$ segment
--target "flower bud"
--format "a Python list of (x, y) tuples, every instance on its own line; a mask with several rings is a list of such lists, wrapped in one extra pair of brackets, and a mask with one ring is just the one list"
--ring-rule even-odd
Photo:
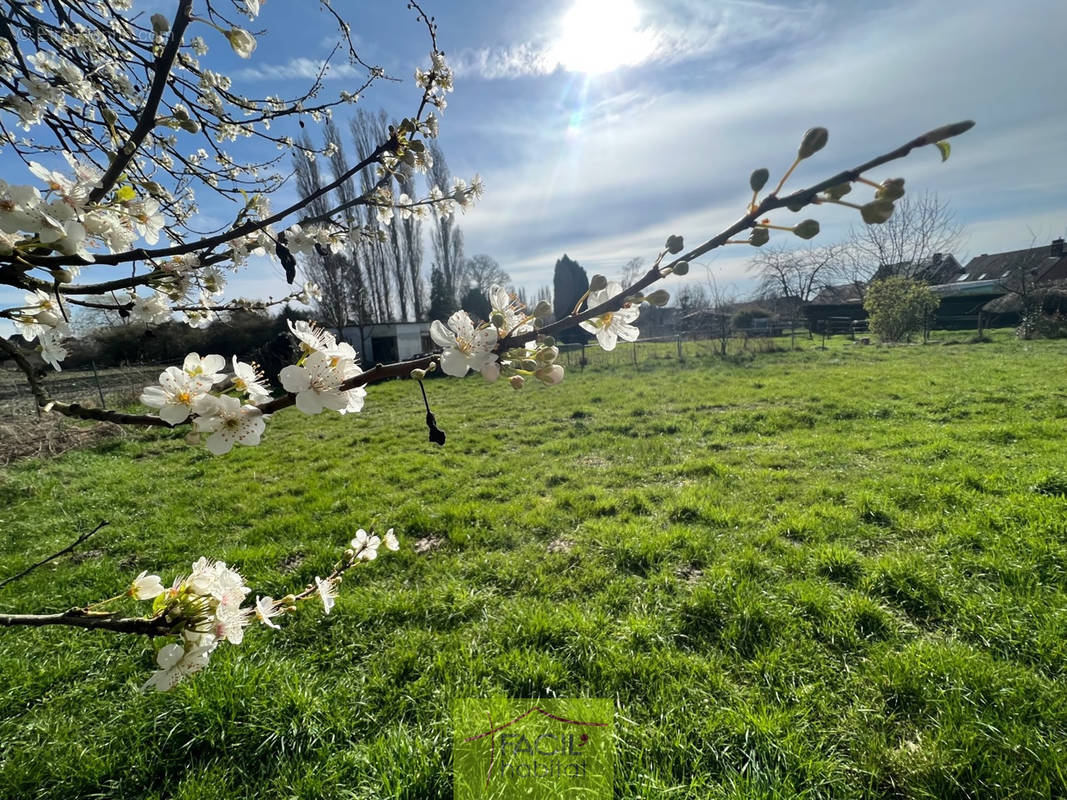
[(825, 196), (833, 200), (840, 200), (840, 198), (848, 194), (851, 190), (851, 183), (846, 181), (840, 184), (835, 185), (824, 191)]
[(180, 123), (180, 128), (190, 133), (199, 133), (201, 129), (200, 123), (197, 120), (187, 119)]
[(883, 182), (881, 188), (876, 191), (875, 195), (876, 199), (894, 201), (901, 198), (905, 193), (903, 178), (892, 178)]
[(525, 381), (523, 376), (518, 375), (514, 375), (508, 380), (512, 388), (518, 390), (523, 388)]
[(749, 239), (750, 244), (756, 247), (761, 247), (769, 241), (769, 232), (766, 228), (758, 227), (753, 229)]
[(161, 35), (167, 33), (170, 29), (170, 23), (168, 19), (165, 15), (158, 13), (152, 15), (150, 19), (154, 32)]
[(543, 319), (551, 316), (553, 312), (552, 305), (545, 300), (541, 300), (537, 304), (532, 313), (536, 318)]
[(224, 33), (232, 48), (237, 55), (242, 58), (249, 58), (256, 48), (257, 43), (254, 37), (246, 30), (238, 27), (234, 27)]
[(660, 307), (665, 305), (670, 301), (670, 296), (668, 292), (661, 289), (653, 292), (645, 297), (645, 301), (654, 306)]
[(536, 360), (530, 359), (525, 359), (520, 362), (520, 368), (525, 371), (534, 372), (540, 368), (540, 366)]
[(594, 274), (590, 280), (588, 288), (590, 292), (594, 292), (601, 291), (607, 287), (607, 280), (602, 274)]
[(499, 311), (493, 311), (490, 316), (490, 321), (493, 326), (499, 329), (503, 329), (506, 323), (506, 317)]
[(71, 283), (74, 279), (74, 275), (70, 270), (62, 268), (51, 269), (51, 273), (55, 280), (61, 283)]
[(803, 221), (794, 227), (793, 231), (795, 235), (803, 239), (808, 240), (812, 238), (818, 234), (820, 229), (819, 222), (813, 219), (808, 219)]
[(554, 337), (550, 336), (543, 336), (540, 340), (540, 345), (544, 347), (552, 347), (555, 345), (555, 341)]
[(861, 215), (864, 221), (868, 224), (880, 224), (885, 222), (891, 217), (894, 210), (894, 205), (892, 201), (883, 199), (878, 199), (868, 203), (861, 207)]
[(280, 602), (284, 605), (290, 605), (295, 604), (296, 600), (295, 595), (291, 594), (287, 594)]
[(828, 132), (826, 128), (820, 127), (815, 127), (808, 130), (803, 137), (802, 142), (798, 150), (798, 157), (801, 159), (806, 159), (820, 150), (827, 144), (828, 138)]
[(423, 380), (426, 376), (426, 371), (427, 370), (423, 369), (416, 368), (411, 370), (410, 377), (415, 380)]
[(928, 132), (921, 137), (923, 144), (934, 144), (946, 139), (962, 134), (971, 128), (976, 124), (971, 120), (967, 120), (940, 127)]
[(426, 370), (427, 373), (431, 373), (437, 370), (437, 362), (433, 360), (429, 365)]
[(752, 171), (750, 178), (750, 186), (753, 192), (759, 192), (765, 185), (769, 179), (769, 170), (766, 168), (760, 168)]
[(561, 382), (564, 377), (564, 368), (558, 364), (544, 367), (536, 372), (534, 376), (547, 385), (555, 385)]
[(673, 255), (680, 253), (684, 247), (683, 237), (678, 235), (672, 235), (667, 238), (665, 247), (668, 252)]
[(683, 276), (687, 274), (689, 270), (689, 262), (683, 260), (674, 265), (672, 271), (674, 275)]

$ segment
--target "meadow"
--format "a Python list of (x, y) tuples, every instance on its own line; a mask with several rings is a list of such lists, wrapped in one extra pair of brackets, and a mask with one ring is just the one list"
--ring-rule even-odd
[(417, 384), (403, 380), (373, 387), (362, 415), (307, 418), (290, 409), (271, 421), (262, 445), (216, 459), (175, 432), (134, 433), (45, 460), (21, 460), (0, 470), (0, 578), (17, 571), (106, 519), (111, 523), (75, 554), (0, 590), (0, 610), (14, 612), (56, 611), (114, 595), (143, 569), (170, 580), (202, 554), (234, 563), (259, 594), (284, 595), (328, 571), (357, 528), (396, 528), (402, 546), (347, 577), (333, 614), (309, 607), (282, 621), (283, 630), (252, 629), (241, 646), (221, 646), (208, 669), (164, 696), (139, 691), (154, 664), (151, 642), (104, 632), (0, 629), (0, 798), (451, 798), (451, 702), (481, 696), (610, 698), (616, 706), (617, 798), (1046, 798), (1067, 796), (1067, 341), (1022, 342), (1001, 334), (993, 343), (866, 347), (836, 338), (825, 351), (814, 347), (722, 360), (693, 346), (680, 364), (672, 344), (643, 348), (637, 364), (601, 356), (554, 388), (487, 385), (479, 378), (426, 382), (431, 405), (449, 439), (442, 449), (428, 442)]

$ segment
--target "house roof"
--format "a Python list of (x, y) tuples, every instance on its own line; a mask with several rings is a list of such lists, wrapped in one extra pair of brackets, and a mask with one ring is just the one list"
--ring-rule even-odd
[(906, 275), (933, 285), (950, 282), (956, 279), (962, 270), (961, 266), (952, 254), (935, 253), (926, 258), (915, 261), (904, 261), (879, 267), (872, 279), (877, 280), (896, 275)]
[(1039, 281), (1061, 280), (1067, 277), (1067, 257), (1063, 253), (1061, 240), (1059, 255), (1055, 255), (1055, 242), (1051, 248), (1047, 245), (1031, 248), (992, 254), (983, 254), (972, 259), (954, 281), (944, 281), (960, 283), (993, 280), (1002, 281), (1019, 274), (1020, 269), (1029, 272)]
[(812, 299), (809, 304), (820, 305), (858, 304), (862, 302), (861, 288), (854, 283), (834, 285), (824, 287)]

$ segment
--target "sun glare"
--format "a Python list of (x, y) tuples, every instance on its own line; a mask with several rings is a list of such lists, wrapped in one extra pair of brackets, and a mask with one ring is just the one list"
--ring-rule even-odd
[(637, 29), (641, 18), (633, 0), (576, 0), (562, 19), (561, 34), (552, 51), (553, 59), (568, 71), (592, 74), (607, 72), (620, 67), (638, 63), (646, 58), (652, 49), (651, 33)]

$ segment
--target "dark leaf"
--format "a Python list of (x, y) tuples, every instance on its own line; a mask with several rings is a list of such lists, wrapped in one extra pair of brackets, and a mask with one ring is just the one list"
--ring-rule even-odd
[(284, 269), (287, 282), (290, 285), (294, 283), (296, 276), (296, 259), (285, 244), (283, 237), (279, 237), (276, 246), (276, 253)]
[(427, 410), (426, 419), (426, 423), (429, 429), (429, 441), (438, 445), (443, 446), (446, 440), (446, 434), (437, 426), (434, 414)]

